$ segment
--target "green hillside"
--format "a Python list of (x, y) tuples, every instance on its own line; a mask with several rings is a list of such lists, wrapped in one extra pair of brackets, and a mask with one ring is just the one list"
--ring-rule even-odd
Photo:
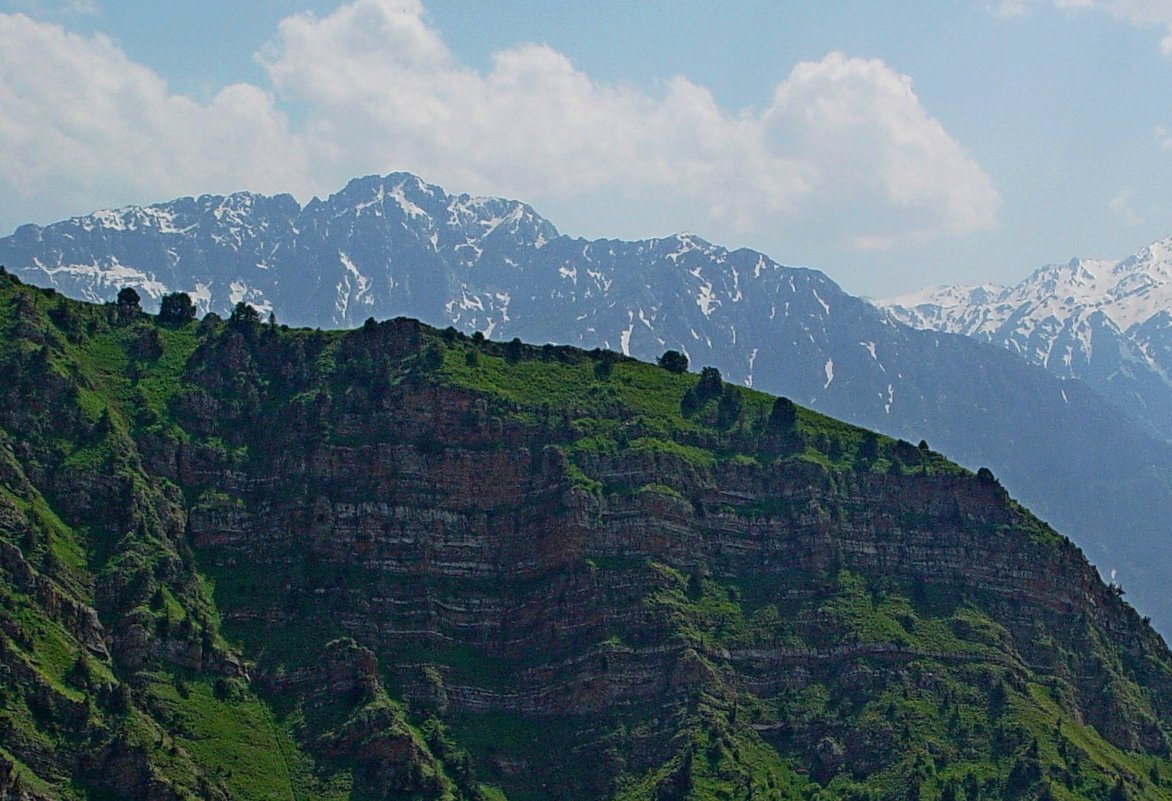
[(400, 319), (341, 333), (286, 329), (239, 308), (230, 320), (157, 319), (126, 302), (101, 306), (78, 303), (0, 276), (0, 798), (69, 799), (942, 799), (1172, 799), (1172, 654), (1070, 543), (1009, 499), (991, 473), (970, 474), (927, 448), (887, 439), (704, 374), (680, 373), (606, 353), (486, 341)]

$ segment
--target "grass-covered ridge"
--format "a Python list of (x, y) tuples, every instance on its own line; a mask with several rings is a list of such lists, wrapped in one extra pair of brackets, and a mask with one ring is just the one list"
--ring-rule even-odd
[(290, 329), (249, 316), (162, 321), (127, 303), (94, 307), (0, 278), (0, 563), (0, 796), (57, 798), (782, 799), (1172, 798), (1172, 661), (1161, 641), (1060, 536), (1008, 499), (990, 473), (970, 474), (928, 448), (875, 435), (752, 390), (598, 351), (492, 342), (397, 319), (342, 333)]

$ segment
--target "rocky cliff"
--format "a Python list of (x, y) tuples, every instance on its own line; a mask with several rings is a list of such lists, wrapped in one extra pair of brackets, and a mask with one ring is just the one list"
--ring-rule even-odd
[[(606, 348), (650, 362), (669, 348), (685, 353), (695, 365), (714, 365), (729, 382), (788, 396), (823, 413), (915, 443), (925, 438), (942, 453), (972, 469), (988, 465), (1014, 495), (1081, 545), (1101, 569), (1127, 587), (1132, 601), (1163, 631), (1172, 631), (1172, 600), (1164, 590), (1172, 556), (1167, 544), (1172, 508), (1172, 447), (1078, 380), (1062, 380), (1026, 360), (963, 336), (913, 330), (843, 290), (818, 270), (786, 266), (757, 251), (728, 249), (688, 234), (639, 241), (587, 240), (564, 235), (524, 202), (449, 193), (408, 173), (356, 178), (336, 193), (301, 206), (289, 196), (238, 195), (184, 198), (151, 206), (102, 211), (42, 227), (29, 225), (0, 240), (0, 263), (27, 282), (50, 284), (71, 297), (111, 302), (121, 287), (136, 287), (150, 311), (167, 291), (188, 291), (199, 309), (227, 316), (240, 300), (286, 323), (334, 329), (404, 315), (471, 335)], [(1116, 354), (1101, 370), (1125, 385), (1137, 361), (1110, 343), (1095, 352)], [(1068, 338), (1035, 339), (1047, 326), (1030, 324), (1030, 342), (1015, 351), (1062, 355)], [(1076, 348), (1072, 369), (1059, 374), (1091, 381)], [(1170, 404), (1152, 403), (1144, 418), (1165, 420)], [(1125, 284), (1142, 295), (1141, 268)]]
[(8, 677), (0, 704), (0, 787), (14, 797), (268, 798), (1046, 798), (1171, 797), (1172, 659), (1160, 637), (1097, 574), (1076, 548), (1015, 503), (988, 470), (973, 476), (928, 449), (874, 435), (757, 392), (599, 352), (492, 342), (399, 319), (346, 332), (299, 331), (261, 323), (242, 309), (230, 319), (162, 324), (130, 303), (88, 307), (2, 278), (3, 446), (0, 450), (0, 666)]

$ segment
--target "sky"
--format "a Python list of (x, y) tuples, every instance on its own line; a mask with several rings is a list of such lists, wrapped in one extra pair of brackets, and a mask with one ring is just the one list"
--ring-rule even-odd
[(935, 284), (1016, 283), (1038, 266), (1078, 258), (1123, 258), (1154, 240), (1172, 236), (1172, 0), (922, 0), (915, 2), (750, 0), (665, 2), (517, 0), (201, 0), (0, 0), (0, 236), (27, 222), (43, 224), (92, 211), (206, 193), (289, 192), (303, 202), (338, 191), (352, 176), (408, 171), (451, 192), (523, 199), (569, 236), (646, 239), (687, 230), (720, 245), (759, 249), (782, 263), (820, 268), (851, 293), (884, 297)]

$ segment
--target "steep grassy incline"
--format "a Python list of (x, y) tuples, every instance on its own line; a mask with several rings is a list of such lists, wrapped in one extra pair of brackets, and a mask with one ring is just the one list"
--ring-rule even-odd
[[(178, 485), (145, 469), (138, 442), (186, 437), (165, 415), (169, 399), (181, 386), (186, 361), (196, 345), (193, 327), (163, 328), (129, 308), (87, 306), (13, 284), (4, 274), (0, 288), (0, 550), (0, 798), (280, 799), (381, 797), (388, 784), (373, 774), (368, 778), (347, 751), (347, 737), (377, 721), (378, 732), (360, 746), (399, 748), (401, 772), (393, 784), (409, 797), (446, 798), (481, 797), (477, 787), (462, 794), (424, 738), (375, 681), (348, 696), (330, 694), (328, 662), (283, 698), (325, 697), (312, 737), (333, 739), (334, 754), (311, 755), (297, 717), (259, 697), (238, 648), (222, 639), (214, 598), (186, 538), (187, 501)], [(341, 659), (348, 647), (338, 642), (332, 649)]]
[(926, 449), (851, 427), (756, 392), (598, 352), (489, 342), (399, 319), (345, 333), (285, 329), (246, 314), (164, 325), (130, 305), (85, 306), (0, 276), (0, 689), (0, 794), (18, 798), (787, 799), (1172, 798), (1172, 659), (1163, 643), (1069, 543), (1008, 498), (991, 473), (969, 474)]

